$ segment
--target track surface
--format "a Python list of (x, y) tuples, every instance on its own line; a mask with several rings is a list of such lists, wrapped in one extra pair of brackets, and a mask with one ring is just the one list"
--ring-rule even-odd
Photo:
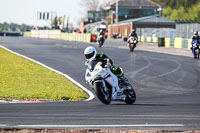
[[(200, 61), (194, 59), (190, 57), (149, 52), (136, 50), (134, 53), (130, 53), (127, 49), (122, 49), (108, 45), (104, 45), (102, 49), (96, 48), (105, 53), (114, 60), (114, 64), (123, 67), (125, 74), (135, 89), (137, 95), (137, 99), (135, 105), (129, 105), (119, 102), (113, 102), (109, 105), (104, 105), (97, 99), (87, 102), (83, 101), (71, 102), (67, 101), (63, 102), (56, 102), (20, 104), (10, 104), (0, 103), (0, 128), (45, 128), (100, 129), (142, 129), (175, 130), (200, 130)], [(8, 38), (0, 38), (0, 44), (16, 52), (24, 55), (36, 60), (68, 75), (87, 88), (91, 90), (84, 80), (85, 69), (84, 62), (85, 61), (83, 53), (84, 49), (91, 44), (64, 41), (60, 40), (43, 39), (23, 38)]]

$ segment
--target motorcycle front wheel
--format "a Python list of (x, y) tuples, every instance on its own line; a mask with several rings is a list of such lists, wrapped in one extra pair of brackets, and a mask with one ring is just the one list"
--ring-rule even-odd
[(129, 104), (133, 104), (136, 100), (136, 94), (132, 86), (133, 85), (128, 84), (130, 85), (132, 89), (130, 90), (126, 90), (128, 91), (124, 93), (126, 93), (125, 103)]
[(102, 84), (98, 82), (94, 84), (94, 90), (96, 94), (96, 95), (102, 103), (106, 104), (110, 104), (111, 102), (111, 91), (110, 90), (106, 91), (105, 91), (102, 85), (100, 85)]
[(132, 45), (131, 43), (129, 47), (131, 52), (133, 52), (135, 47), (133, 44)]
[(100, 47), (102, 47), (103, 43), (104, 42), (100, 41), (99, 46)]

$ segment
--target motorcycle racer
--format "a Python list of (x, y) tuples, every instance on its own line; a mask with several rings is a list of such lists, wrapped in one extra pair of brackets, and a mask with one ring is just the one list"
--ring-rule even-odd
[(102, 67), (111, 66), (111, 69), (112, 73), (116, 75), (123, 84), (126, 84), (128, 80), (126, 78), (123, 73), (122, 69), (118, 66), (114, 66), (113, 63), (113, 62), (106, 54), (102, 53), (97, 53), (97, 51), (95, 47), (91, 46), (87, 47), (84, 51), (84, 53), (86, 60), (85, 65), (87, 66), (90, 61), (101, 62), (102, 62)]
[(194, 40), (197, 40), (199, 43), (200, 37), (198, 34), (198, 31), (195, 31), (193, 36), (192, 37), (192, 44)]
[(192, 37), (191, 45), (191, 49), (194, 55), (194, 58), (196, 58), (195, 50), (196, 50), (198, 46), (196, 45), (199, 45), (200, 41), (200, 36), (198, 35), (198, 31), (194, 32), (194, 35)]
[(101, 34), (105, 39), (105, 34), (102, 29), (101, 31), (100, 29), (99, 35), (98, 33), (98, 38)]
[[(101, 45), (103, 45), (104, 42), (105, 41), (105, 34), (103, 30), (100, 30), (100, 33), (97, 35), (97, 43), (99, 43), (101, 48)], [(100, 41), (102, 44), (100, 44)], [(101, 41), (102, 41), (102, 42)]]
[(129, 33), (128, 40), (128, 45), (129, 43), (130, 39), (129, 41), (130, 37), (133, 37), (137, 39), (138, 41), (138, 37), (136, 32), (134, 28), (130, 34)]

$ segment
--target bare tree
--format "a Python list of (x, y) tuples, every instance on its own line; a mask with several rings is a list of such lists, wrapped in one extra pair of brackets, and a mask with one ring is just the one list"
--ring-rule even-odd
[(86, 11), (93, 10), (95, 11), (100, 10), (106, 5), (108, 5), (109, 1), (112, 1), (110, 0), (81, 0), (81, 1), (80, 5), (84, 7), (85, 7)]
[(81, 0), (81, 1), (80, 5), (84, 7), (86, 7), (84, 8), (88, 11), (89, 10), (98, 10), (99, 4), (100, 4), (99, 0)]
[(79, 13), (81, 14), (80, 19), (80, 21), (78, 21), (79, 25), (81, 21), (85, 20), (86, 17), (87, 19), (87, 12), (90, 11), (99, 11), (97, 10), (101, 11), (105, 8), (104, 7), (108, 6), (111, 0), (79, 0), (80, 6), (84, 9)]
[(104, 10), (104, 8), (110, 5), (112, 0), (102, 0), (101, 4), (100, 2), (99, 10)]

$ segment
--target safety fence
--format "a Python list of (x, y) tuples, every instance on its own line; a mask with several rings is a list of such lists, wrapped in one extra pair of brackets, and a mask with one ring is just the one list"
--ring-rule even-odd
[(31, 32), (25, 32), (24, 31), (23, 36), (28, 37), (32, 36), (31, 35)]
[[(86, 34), (70, 33), (63, 33), (59, 30), (33, 30), (30, 32), (24, 32), (24, 36), (27, 37), (43, 38), (47, 38), (58, 39), (71, 41), (84, 42), (92, 42), (93, 39), (91, 39), (95, 37), (94, 36), (90, 34)], [(157, 43), (158, 45), (159, 46), (169, 48), (185, 48), (190, 49), (191, 43), (191, 39), (177, 38), (161, 38), (145, 36), (139, 36), (139, 41), (142, 42), (153, 43)]]
[(161, 47), (172, 48), (185, 48), (190, 49), (191, 43), (191, 39), (179, 38), (165, 38), (149, 37), (140, 36), (138, 37), (140, 42), (155, 43), (159, 44), (157, 45)]
[(153, 37), (157, 37), (161, 38), (164, 37), (173, 38), (177, 37), (176, 34), (176, 29), (168, 28), (136, 28), (136, 33), (137, 31), (138, 36)]
[(92, 40), (91, 41), (92, 36), (91, 34), (87, 34), (71, 33), (63, 33), (59, 30), (31, 30), (31, 32), (24, 32), (24, 37), (30, 37), (39, 38), (43, 38), (58, 39), (71, 41), (84, 42), (91, 42)]
[(188, 39), (192, 37), (195, 31), (200, 31), (200, 24), (196, 23), (177, 23), (176, 25), (176, 29), (168, 28), (136, 28), (136, 31), (139, 36), (145, 36), (160, 37), (164, 37), (173, 38), (177, 37), (182, 38), (188, 38)]
[(91, 40), (91, 34), (81, 34), (67, 33), (61, 33), (61, 38), (59, 39), (71, 41), (86, 42), (90, 42)]

